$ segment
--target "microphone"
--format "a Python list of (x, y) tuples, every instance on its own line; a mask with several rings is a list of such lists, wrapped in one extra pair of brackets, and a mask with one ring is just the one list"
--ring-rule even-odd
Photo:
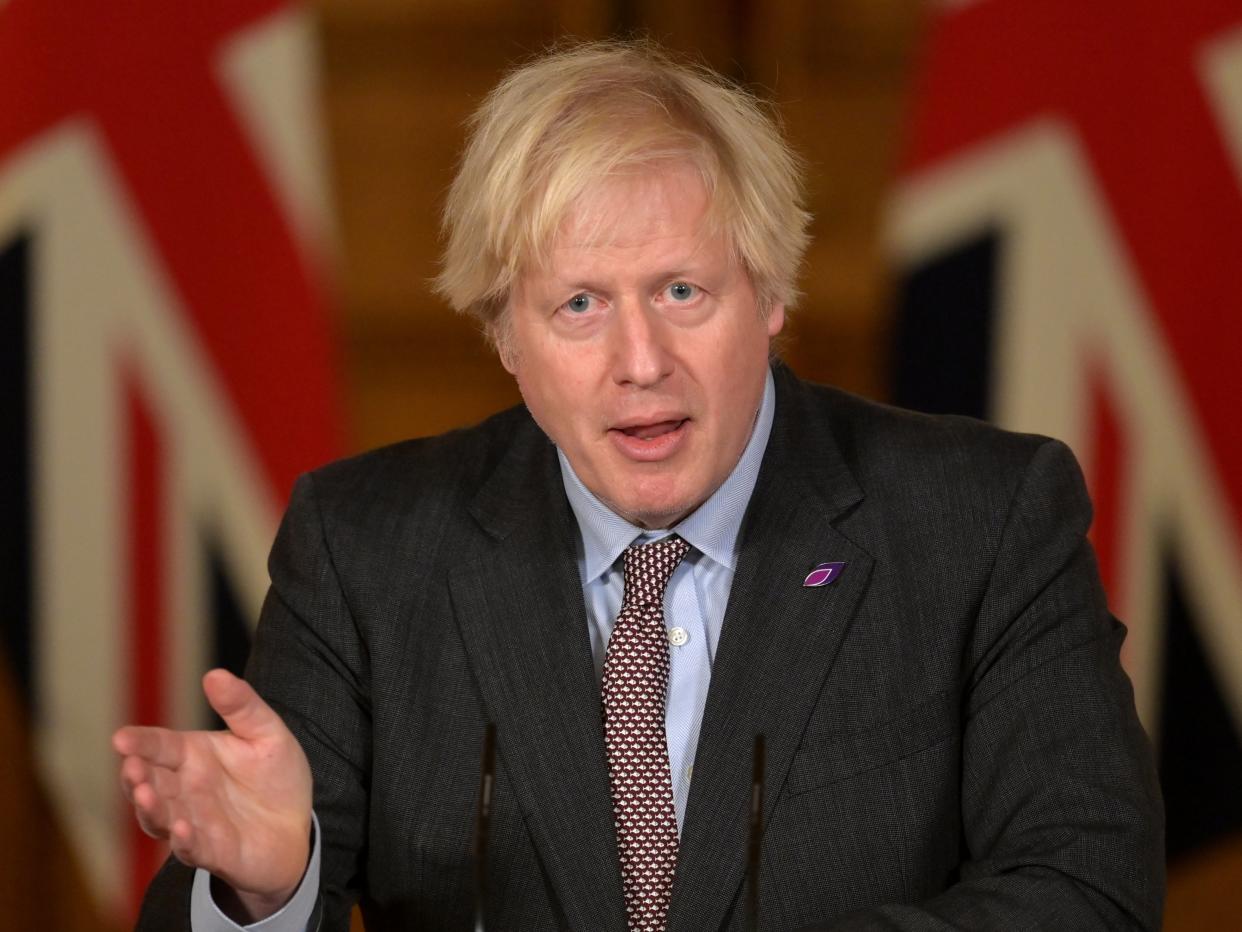
[(757, 734), (754, 743), (749, 831), (748, 866), (747, 928), (752, 932), (758, 931), (760, 863), (763, 826), (762, 806), (764, 782), (765, 756), (764, 735)]
[[(486, 879), (486, 855), (489, 831), (489, 823), (495, 772), (495, 725), (489, 721), (485, 727), (482, 754), (479, 799), (476, 815), (473, 850), (474, 868), (474, 932), (486, 932), (485, 909)], [(763, 826), (762, 802), (764, 785), (765, 753), (764, 735), (757, 734), (754, 741), (748, 851), (748, 867), (747, 928), (752, 932), (757, 932), (759, 909), (759, 883)]]
[(473, 848), (474, 870), (474, 932), (485, 932), (486, 854), (495, 765), (495, 725), (489, 721), (485, 728), (482, 755), (479, 800), (476, 816)]

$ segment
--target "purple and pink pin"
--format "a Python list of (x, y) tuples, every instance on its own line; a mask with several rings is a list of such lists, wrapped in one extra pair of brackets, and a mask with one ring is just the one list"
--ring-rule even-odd
[(829, 562), (819, 564), (805, 577), (803, 587), (821, 587), (835, 581), (845, 566), (845, 562)]

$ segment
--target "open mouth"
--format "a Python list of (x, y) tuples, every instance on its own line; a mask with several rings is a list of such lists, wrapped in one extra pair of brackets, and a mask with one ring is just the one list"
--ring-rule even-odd
[(685, 423), (685, 419), (679, 420), (669, 420), (653, 423), (622, 428), (621, 432), (627, 436), (639, 440), (653, 440), (677, 430)]
[(674, 418), (662, 420), (631, 424), (610, 429), (609, 434), (622, 454), (633, 461), (642, 462), (657, 462), (671, 457), (681, 446), (688, 432), (689, 418)]

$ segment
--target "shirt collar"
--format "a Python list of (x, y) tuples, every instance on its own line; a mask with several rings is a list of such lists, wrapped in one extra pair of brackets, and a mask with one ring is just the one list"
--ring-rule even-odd
[(735, 569), (741, 523), (754, 488), (771, 430), (775, 405), (774, 377), (769, 369), (766, 375), (763, 395), (748, 442), (737, 464), (725, 480), (704, 503), (670, 531), (646, 531), (618, 516), (585, 487), (562, 451), (557, 451), (566, 495), (579, 525), (584, 551), (580, 569), (584, 586), (603, 575), (629, 545), (639, 538), (657, 539), (675, 532), (704, 555), (731, 570)]

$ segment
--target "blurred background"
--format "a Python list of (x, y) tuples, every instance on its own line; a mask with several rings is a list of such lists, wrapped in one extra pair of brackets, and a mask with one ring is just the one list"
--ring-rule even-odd
[(432, 295), (439, 209), (473, 108), (506, 68), (567, 36), (648, 35), (731, 76), (774, 104), (808, 166), (814, 239), (785, 357), (802, 376), (925, 410), (962, 412), (1067, 439), (1081, 459), (1098, 508), (1093, 533), (1113, 611), (1131, 626), (1124, 657), (1158, 757), (1168, 805), (1169, 930), (1237, 928), (1242, 910), (1242, 308), (1242, 6), (1240, 0), (944, 0), (526, 0), (237, 0), (227, 3), (0, 0), (0, 627), (0, 926), (72, 931), (125, 929), (162, 851), (135, 829), (119, 792), (108, 736), (123, 721), (208, 725), (197, 676), (215, 663), (240, 668), (266, 582), (264, 559), (294, 476), (329, 457), (468, 424), (518, 399), (513, 386), (474, 330)]

